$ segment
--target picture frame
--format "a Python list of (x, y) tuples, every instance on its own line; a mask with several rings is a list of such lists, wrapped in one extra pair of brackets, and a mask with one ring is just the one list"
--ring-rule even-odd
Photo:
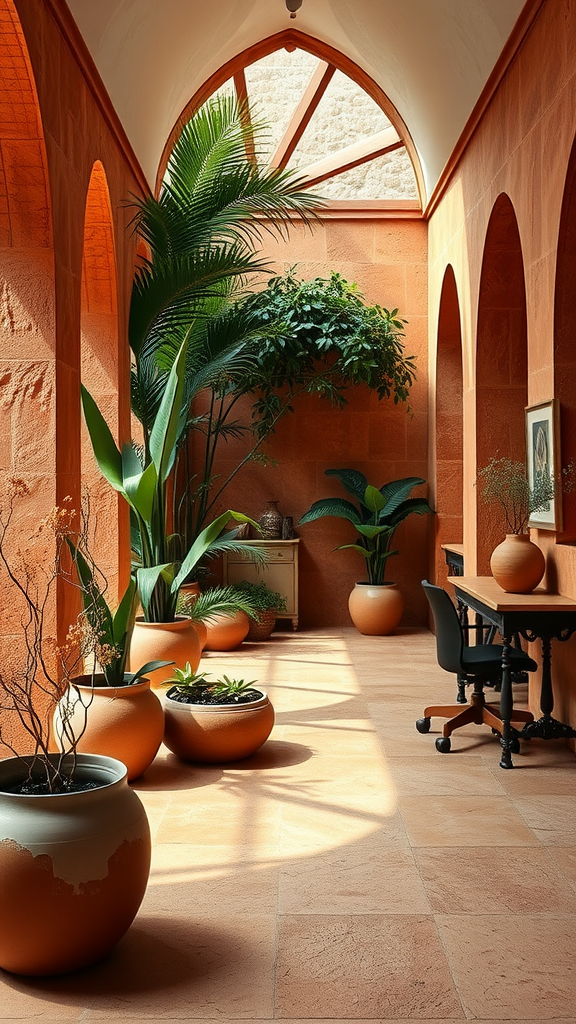
[[(560, 481), (560, 413), (558, 399), (554, 399), (525, 409), (527, 464), (527, 475), (529, 486), (532, 490), (538, 473), (546, 473), (555, 481)], [(555, 531), (562, 531), (562, 497), (561, 488), (556, 487), (555, 496), (550, 502), (547, 508), (538, 510), (529, 520), (528, 525), (534, 528)]]

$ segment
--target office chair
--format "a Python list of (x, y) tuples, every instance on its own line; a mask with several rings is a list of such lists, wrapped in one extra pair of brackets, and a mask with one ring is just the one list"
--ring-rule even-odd
[[(469, 703), (464, 707), (460, 704), (425, 707), (424, 716), (415, 723), (419, 733), (429, 733), (431, 717), (445, 717), (449, 720), (444, 724), (442, 736), (435, 740), (436, 749), (442, 753), (450, 752), (451, 745), (450, 737), (453, 731), (469, 723), (489, 725), (495, 733), (502, 734), (502, 721), (498, 704), (486, 704), (483, 690), (484, 684), (501, 684), (502, 667), (501, 663), (502, 647), (497, 644), (466, 645), (464, 633), (455, 608), (448, 594), (441, 588), (422, 580), (422, 585), (432, 611), (436, 633), (437, 658), (439, 665), (447, 671), (462, 677), (465, 683), (473, 683), (473, 689)], [(538, 665), (522, 650), (511, 648), (509, 653), (511, 670), (515, 672), (535, 671)], [(531, 712), (513, 709), (512, 722), (524, 722), (534, 721)], [(516, 735), (513, 739), (513, 752), (518, 752), (519, 742)]]

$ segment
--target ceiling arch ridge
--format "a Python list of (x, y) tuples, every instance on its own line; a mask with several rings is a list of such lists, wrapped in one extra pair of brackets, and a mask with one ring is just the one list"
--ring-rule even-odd
[(281, 49), (293, 50), (298, 49), (306, 51), (349, 77), (381, 108), (397, 132), (409, 155), (414, 171), (419, 197), (419, 207), (423, 208), (426, 198), (426, 190), (422, 168), (418, 153), (407, 125), (384, 91), (366, 71), (343, 53), (324, 41), (295, 29), (287, 29), (265, 38), (241, 51), (215, 71), (192, 96), (173, 126), (163, 150), (156, 177), (155, 194), (159, 193), (168, 160), (176, 140), (185, 125), (199, 108), (217, 89), (247, 66)]

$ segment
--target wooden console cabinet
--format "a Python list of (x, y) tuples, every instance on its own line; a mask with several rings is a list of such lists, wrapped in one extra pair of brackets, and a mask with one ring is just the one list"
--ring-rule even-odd
[(286, 600), (286, 610), (278, 613), (278, 619), (291, 619), (293, 631), (298, 628), (298, 552), (299, 539), (290, 540), (251, 540), (243, 542), (247, 548), (255, 547), (266, 550), (268, 561), (262, 565), (249, 561), (249, 556), (239, 552), (223, 552), (223, 585), (247, 581), (257, 583), (263, 580), (271, 589), (280, 593)]

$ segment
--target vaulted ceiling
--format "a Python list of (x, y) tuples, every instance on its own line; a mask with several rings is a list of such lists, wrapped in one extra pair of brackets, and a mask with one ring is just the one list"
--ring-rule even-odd
[(153, 187), (164, 146), (177, 119), (194, 93), (226, 62), (259, 41), (290, 27), (336, 48), (368, 74), (387, 95), (408, 128), (420, 159), (427, 193), (431, 193), (523, 9), (525, 0), (304, 0), (295, 20), (290, 18), (283, 0), (74, 0), (66, 0), (149, 183)]

